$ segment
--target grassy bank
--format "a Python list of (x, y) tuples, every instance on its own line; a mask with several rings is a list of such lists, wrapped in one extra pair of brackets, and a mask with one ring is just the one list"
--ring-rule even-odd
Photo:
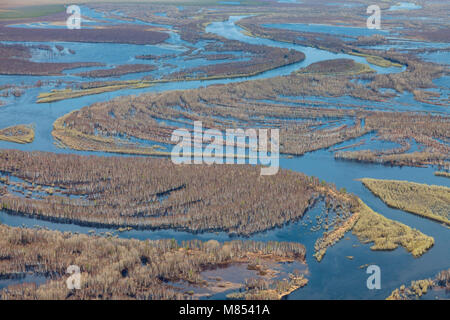
[(429, 219), (450, 225), (450, 188), (441, 186), (421, 184), (407, 181), (389, 180), (382, 180), (365, 178), (360, 180), (367, 188), (389, 206), (425, 217)]
[(45, 5), (27, 6), (18, 8), (14, 8), (2, 10), (0, 10), (0, 20), (18, 19), (27, 18), (32, 18), (50, 15), (51, 14), (59, 13), (65, 11), (65, 6), (61, 4), (48, 4), (50, 5)]
[(21, 144), (25, 144), (30, 143), (34, 141), (35, 134), (34, 129), (32, 125), (17, 125), (0, 130), (0, 140), (17, 143)]
[(395, 250), (399, 245), (403, 247), (415, 257), (420, 256), (433, 246), (434, 242), (434, 238), (426, 235), (417, 230), (398, 222), (386, 218), (380, 214), (375, 212), (360, 200), (360, 207), (359, 212), (360, 216), (353, 228), (353, 234), (355, 234), (362, 243), (374, 243), (371, 247), (372, 250)]

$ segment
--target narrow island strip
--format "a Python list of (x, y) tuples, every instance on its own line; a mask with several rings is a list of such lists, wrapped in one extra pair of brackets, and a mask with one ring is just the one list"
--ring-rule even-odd
[[(19, 228), (0, 225), (0, 279), (25, 279), (19, 284), (10, 285), (0, 290), (0, 300), (56, 300), (121, 299), (151, 300), (196, 299), (206, 292), (212, 296), (220, 290), (238, 289), (245, 285), (246, 279), (233, 277), (232, 282), (226, 279), (227, 268), (238, 266), (249, 269), (255, 261), (282, 270), (286, 262), (297, 263), (301, 266), (305, 266), (305, 249), (302, 244), (287, 242), (262, 242), (237, 240), (221, 243), (214, 240), (204, 241), (194, 240), (179, 242), (173, 239), (150, 240), (120, 239), (110, 236), (88, 235), (46, 230), (39, 228)], [(262, 289), (254, 288), (251, 294), (267, 299), (276, 299), (307, 283), (296, 271), (295, 275), (290, 273), (287, 280), (271, 280), (260, 273), (255, 275), (252, 281), (265, 281), (269, 287)], [(69, 266), (74, 266), (78, 269), (80, 290), (74, 290), (65, 285), (69, 277), (65, 272)], [(204, 274), (213, 269), (220, 277), (211, 279)]]
[(421, 184), (407, 181), (391, 180), (384, 180), (365, 178), (360, 180), (372, 193), (378, 197), (389, 206), (398, 209), (424, 217), (450, 226), (450, 188), (443, 186)]
[(0, 140), (17, 143), (21, 144), (25, 144), (33, 142), (35, 136), (34, 127), (31, 125), (18, 125), (0, 129)]

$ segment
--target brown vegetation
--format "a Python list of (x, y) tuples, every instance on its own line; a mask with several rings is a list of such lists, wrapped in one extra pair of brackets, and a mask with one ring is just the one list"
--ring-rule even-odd
[(0, 74), (15, 75), (39, 75), (43, 76), (54, 75), (61, 75), (64, 70), (84, 67), (101, 66), (104, 64), (92, 62), (57, 63), (34, 62), (18, 59), (0, 59)]
[[(258, 259), (274, 262), (281, 261), (297, 261), (304, 264), (305, 258), (305, 249), (301, 244), (273, 242), (264, 243), (251, 241), (232, 241), (221, 244), (213, 240), (206, 242), (195, 240), (178, 243), (174, 240), (141, 241), (135, 240), (127, 240), (105, 237), (81, 235), (36, 229), (14, 228), (0, 225), (0, 277), (4, 279), (20, 275), (31, 274), (45, 276), (48, 280), (39, 286), (34, 283), (25, 283), (8, 287), (0, 291), (0, 299), (50, 299), (54, 300), (93, 299), (190, 299), (189, 295), (171, 284), (183, 281), (199, 287), (208, 285), (207, 281), (201, 277), (201, 272), (213, 268), (223, 268), (233, 263), (248, 264)], [(72, 265), (80, 266), (81, 275), (81, 290), (68, 290), (66, 283), (68, 276), (65, 271)]]
[(353, 60), (349, 59), (335, 59), (333, 60), (327, 60), (313, 63), (308, 66), (297, 71), (298, 73), (311, 74), (339, 75), (356, 75), (364, 73), (369, 73), (376, 72), (368, 66), (363, 64), (357, 63)]
[(226, 298), (233, 299), (258, 300), (279, 300), (296, 290), (307, 285), (308, 281), (302, 274), (295, 273), (289, 274), (288, 278), (284, 280), (272, 281), (268, 281), (265, 279), (249, 279), (245, 284), (244, 291), (242, 292), (228, 294)]
[[(380, 139), (399, 143), (402, 147), (389, 150), (374, 151), (370, 150), (351, 151), (337, 152), (334, 157), (338, 159), (352, 160), (364, 162), (372, 162), (393, 165), (421, 166), (427, 164), (443, 165), (449, 159), (450, 151), (450, 146), (440, 141), (447, 141), (449, 137), (450, 127), (449, 117), (444, 115), (427, 115), (411, 113), (404, 113), (378, 112), (366, 118), (365, 129), (372, 131), (376, 131)], [(408, 153), (411, 146), (409, 140), (414, 139), (418, 144), (425, 146), (425, 150)]]
[(83, 67), (98, 66), (102, 66), (102, 63), (88, 62), (58, 63), (33, 62), (28, 60), (31, 56), (30, 47), (18, 44), (10, 45), (0, 44), (0, 74), (13, 75), (60, 75), (63, 70)]
[[(324, 33), (303, 32), (292, 30), (263, 27), (263, 24), (274, 23), (319, 23), (324, 24), (328, 21), (330, 25), (338, 24), (340, 19), (346, 19), (337, 13), (328, 16), (322, 11), (318, 12), (308, 10), (301, 15), (289, 14), (265, 14), (253, 16), (241, 20), (237, 23), (246, 30), (249, 35), (314, 47), (321, 48), (334, 52), (342, 52), (366, 57), (368, 62), (384, 67), (405, 65), (407, 69), (402, 72), (393, 74), (376, 74), (369, 85), (372, 89), (391, 88), (400, 93), (407, 91), (412, 93), (418, 89), (435, 87), (432, 80), (440, 77), (448, 71), (445, 66), (422, 61), (412, 55), (391, 50), (378, 50), (370, 49), (363, 46), (385, 43), (387, 39), (377, 36), (366, 38), (359, 38), (355, 41), (344, 41), (336, 36)], [(407, 23), (405, 30), (409, 30), (425, 23), (412, 24), (396, 16), (396, 21), (401, 20), (400, 25)], [(416, 35), (420, 34), (424, 26), (420, 26), (414, 33)], [(435, 29), (434, 25), (427, 25), (426, 28)], [(422, 100), (420, 95), (415, 95), (418, 101)], [(322, 6), (322, 10), (330, 10), (326, 6)], [(358, 20), (359, 16), (351, 18)], [(366, 24), (361, 20), (361, 26)], [(347, 14), (353, 15), (353, 11)], [(388, 23), (395, 23), (393, 20)], [(408, 36), (413, 35), (408, 32)]]
[[(132, 137), (164, 143), (172, 145), (171, 134), (176, 126), (164, 124), (165, 120), (182, 124), (189, 124), (196, 120), (202, 121), (205, 127), (221, 129), (239, 127), (259, 128), (264, 127), (280, 128), (280, 152), (299, 155), (306, 152), (328, 147), (340, 142), (360, 136), (368, 132), (361, 125), (357, 112), (353, 110), (326, 108), (301, 108), (261, 101), (262, 99), (277, 100), (280, 94), (294, 96), (324, 94), (331, 96), (339, 96), (347, 93), (362, 96), (371, 96), (369, 92), (365, 92), (361, 87), (349, 81), (343, 81), (336, 78), (317, 76), (290, 76), (207, 87), (200, 89), (143, 94), (137, 97), (120, 97), (104, 103), (99, 103), (68, 114), (55, 122), (53, 136), (65, 145), (82, 150), (101, 150), (105, 151), (124, 150), (118, 146), (109, 146), (99, 141), (103, 138)], [(343, 125), (314, 130), (315, 128), (349, 117), (356, 117), (354, 125)], [(127, 151), (130, 153), (142, 153), (143, 146), (137, 145)]]
[(282, 48), (270, 47), (262, 45), (254, 45), (242, 42), (224, 39), (222, 39), (206, 46), (205, 50), (216, 52), (236, 51), (250, 53), (251, 57), (250, 61), (241, 61), (220, 63), (197, 67), (190, 69), (186, 69), (169, 75), (168, 79), (203, 78), (214, 78), (252, 76), (263, 72), (269, 70), (304, 60), (305, 56), (302, 52)]
[(113, 68), (109, 69), (103, 69), (93, 70), (76, 74), (77, 76), (86, 77), (96, 78), (107, 77), (116, 77), (127, 74), (134, 73), (147, 72), (156, 70), (156, 66), (147, 64), (127, 64), (123, 65), (118, 65)]
[(55, 41), (78, 42), (111, 43), (138, 44), (155, 44), (163, 42), (169, 37), (166, 33), (145, 29), (138, 26), (113, 26), (106, 28), (101, 28), (91, 29), (85, 28), (72, 30), (64, 28), (45, 29), (43, 28), (36, 29), (30, 28), (20, 28), (10, 27), (0, 24), (0, 41), (29, 41), (38, 42)]
[(445, 177), (450, 178), (450, 172), (440, 171), (436, 171), (434, 174), (437, 176)]
[(122, 89), (136, 89), (148, 87), (152, 85), (149, 81), (131, 80), (125, 80), (121, 81), (115, 81), (93, 82), (84, 83), (77, 85), (78, 88), (73, 89), (69, 87), (65, 89), (60, 90), (54, 89), (50, 92), (44, 93), (39, 93), (37, 103), (46, 103), (58, 101), (73, 98), (89, 95), (98, 94), (114, 91)]
[(0, 140), (18, 143), (22, 144), (31, 143), (34, 139), (35, 134), (34, 131), (34, 127), (31, 125), (15, 125), (17, 126), (7, 127), (9, 128), (0, 129)]
[(450, 290), (450, 269), (441, 271), (434, 279), (427, 279), (412, 281), (409, 287), (403, 285), (399, 288), (395, 289), (387, 299), (388, 300), (414, 300), (419, 298), (423, 295), (431, 291), (432, 292), (438, 290), (444, 290), (447, 294)]
[(318, 239), (314, 246), (315, 251), (314, 256), (320, 263), (326, 252), (327, 248), (332, 246), (340, 240), (347, 232), (351, 230), (359, 218), (359, 214), (360, 213), (356, 212), (347, 219), (339, 220), (334, 228), (328, 231), (328, 230), (323, 233), (323, 236)]
[(407, 181), (387, 180), (382, 180), (365, 178), (360, 180), (367, 188), (389, 206), (412, 213), (440, 222), (450, 225), (450, 188), (441, 186), (421, 184)]
[(366, 243), (374, 243), (371, 247), (372, 250), (393, 250), (400, 246), (402, 246), (415, 257), (419, 257), (434, 245), (434, 238), (426, 235), (417, 230), (396, 221), (388, 219), (369, 208), (366, 204), (359, 200), (359, 218), (352, 230), (361, 242)]
[[(411, 113), (373, 112), (351, 109), (320, 108), (316, 107), (300, 108), (270, 101), (291, 102), (281, 96), (325, 95), (332, 97), (348, 94), (359, 98), (382, 99), (379, 95), (373, 95), (361, 86), (340, 78), (318, 75), (294, 75), (290, 76), (213, 86), (200, 89), (143, 94), (137, 97), (120, 97), (104, 103), (98, 103), (66, 115), (55, 122), (53, 136), (65, 146), (81, 150), (96, 150), (137, 154), (155, 154), (146, 147), (140, 144), (131, 145), (124, 140), (116, 142), (112, 139), (123, 137), (133, 137), (172, 145), (171, 134), (177, 128), (174, 124), (168, 125), (164, 121), (189, 125), (196, 121), (202, 121), (205, 127), (222, 129), (237, 127), (255, 128), (270, 127), (280, 129), (280, 153), (301, 155), (306, 152), (329, 147), (341, 142), (358, 137), (370, 132), (376, 132), (380, 139), (401, 143), (402, 147), (391, 150), (376, 151), (368, 150), (336, 153), (336, 158), (399, 165), (443, 164), (450, 153), (447, 145), (440, 141), (447, 141), (450, 122), (447, 116), (440, 116)], [(410, 148), (410, 138), (426, 148), (423, 152), (407, 153)], [(347, 124), (332, 126), (333, 122), (349, 118), (353, 119), (354, 125)], [(327, 123), (329, 128), (319, 128)], [(360, 123), (365, 118), (365, 127)]]
[[(222, 231), (246, 235), (280, 226), (303, 216), (304, 212), (318, 201), (324, 199), (333, 207), (339, 207), (344, 211), (351, 211), (354, 205), (354, 199), (346, 195), (342, 195), (331, 186), (322, 185), (317, 178), (310, 178), (299, 173), (283, 170), (272, 176), (260, 176), (260, 170), (257, 166), (245, 165), (228, 166), (224, 165), (174, 165), (170, 160), (160, 159), (109, 157), (92, 157), (35, 152), (30, 153), (11, 150), (5, 150), (0, 153), (0, 171), (22, 179), (36, 188), (57, 187), (63, 190), (64, 195), (51, 195), (27, 198), (8, 193), (0, 197), (1, 207), (8, 212), (63, 222), (95, 226), (147, 228), (171, 228), (193, 232), (204, 231)], [(71, 198), (67, 196), (76, 194), (77, 198)]]

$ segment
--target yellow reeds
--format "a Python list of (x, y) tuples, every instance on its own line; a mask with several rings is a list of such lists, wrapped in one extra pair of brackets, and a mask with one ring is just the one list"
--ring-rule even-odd
[(359, 200), (360, 205), (359, 212), (359, 218), (353, 229), (353, 234), (355, 234), (362, 243), (374, 243), (371, 247), (372, 250), (393, 250), (400, 246), (402, 246), (415, 257), (417, 257), (425, 253), (428, 249), (432, 247), (434, 243), (434, 238), (426, 235), (417, 230), (396, 221), (386, 218), (380, 214), (375, 212), (371, 209), (361, 200)]
[(367, 188), (389, 206), (425, 217), (450, 226), (450, 188), (443, 186), (421, 184), (407, 181), (389, 180), (384, 180), (364, 178), (360, 180)]
[(35, 134), (33, 125), (18, 125), (6, 128), (0, 130), (0, 140), (17, 143), (24, 144), (30, 143), (34, 141)]
[[(174, 288), (171, 284), (177, 282), (209, 290), (210, 284), (202, 277), (202, 272), (210, 268), (223, 268), (232, 264), (248, 264), (258, 260), (270, 265), (287, 259), (305, 263), (305, 249), (302, 244), (282, 242), (231, 241), (220, 244), (194, 240), (178, 243), (172, 239), (145, 241), (130, 239), (119, 239), (112, 237), (91, 236), (38, 229), (16, 228), (0, 225), (0, 275), (1, 279), (29, 274), (47, 277), (46, 281), (39, 285), (26, 283), (7, 287), (0, 290), (0, 299), (54, 299), (58, 300), (71, 299), (83, 300), (96, 299), (189, 299), (190, 295)], [(80, 282), (81, 290), (70, 290), (66, 284), (67, 276), (66, 271), (71, 264), (80, 267)], [(292, 284), (300, 285), (298, 280)], [(245, 279), (237, 286), (242, 286)]]

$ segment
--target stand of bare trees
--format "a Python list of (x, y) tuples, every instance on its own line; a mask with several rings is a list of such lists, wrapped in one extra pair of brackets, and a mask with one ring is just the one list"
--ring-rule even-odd
[[(63, 222), (94, 226), (147, 228), (171, 228), (193, 232), (206, 231), (222, 231), (246, 235), (276, 227), (301, 217), (307, 209), (315, 204), (319, 196), (323, 196), (341, 205), (346, 210), (351, 210), (355, 200), (349, 196), (343, 196), (332, 186), (322, 185), (318, 180), (293, 171), (281, 170), (275, 176), (260, 176), (260, 167), (248, 165), (175, 165), (169, 160), (161, 159), (83, 156), (35, 152), (31, 153), (4, 149), (0, 154), (0, 171), (8, 175), (15, 176), (34, 185), (37, 190), (52, 187), (63, 189), (63, 194), (52, 193), (38, 197), (34, 196), (24, 197), (10, 192), (0, 197), (1, 208), (13, 213)], [(83, 199), (68, 197), (71, 195), (82, 196)]]
[[(9, 286), (0, 291), (0, 299), (113, 299), (191, 299), (190, 295), (170, 284), (183, 281), (199, 287), (208, 286), (207, 281), (200, 275), (205, 270), (213, 268), (223, 268), (234, 263), (247, 264), (259, 259), (274, 263), (278, 261), (297, 261), (304, 264), (305, 258), (305, 248), (299, 243), (274, 242), (234, 241), (221, 244), (213, 240), (206, 242), (195, 240), (178, 243), (174, 240), (139, 241), (64, 233), (39, 229), (13, 228), (0, 225), (0, 279), (7, 279), (29, 274), (39, 275), (47, 278), (46, 282), (40, 285), (29, 283)], [(67, 278), (66, 269), (72, 265), (79, 266), (81, 274), (81, 290), (68, 289), (66, 283)]]

